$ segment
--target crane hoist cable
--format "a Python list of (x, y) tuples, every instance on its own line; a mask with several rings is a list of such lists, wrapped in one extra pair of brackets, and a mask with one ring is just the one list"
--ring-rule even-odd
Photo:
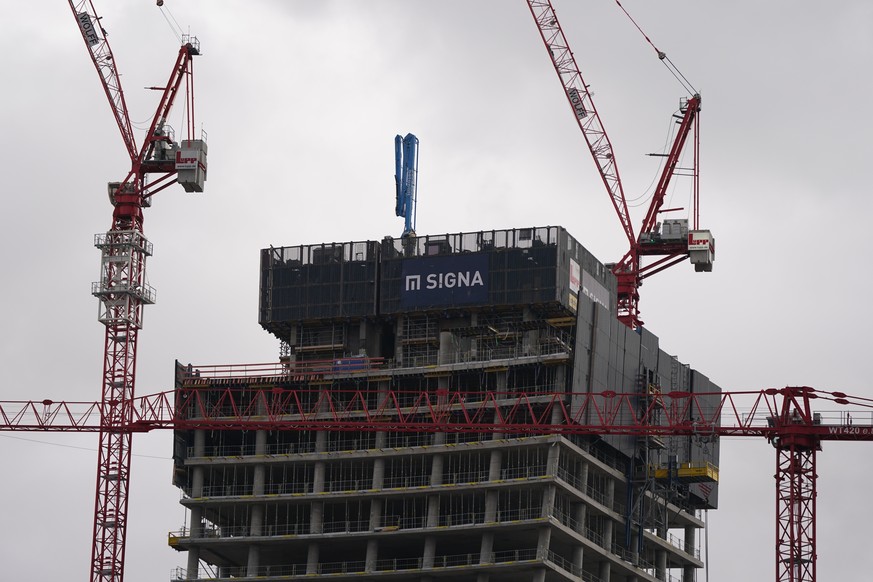
[(657, 48), (651, 40), (624, 7), (619, 0), (615, 0), (619, 7), (642, 35), (648, 43), (655, 51), (659, 59), (663, 62), (665, 66), (670, 72), (690, 95), (696, 95), (698, 92), (670, 59), (665, 52)]

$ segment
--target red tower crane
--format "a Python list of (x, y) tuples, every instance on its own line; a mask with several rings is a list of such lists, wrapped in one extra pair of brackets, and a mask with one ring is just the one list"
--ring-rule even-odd
[[(635, 328), (643, 324), (639, 312), (639, 289), (644, 279), (690, 257), (696, 271), (711, 271), (714, 254), (714, 240), (709, 230), (699, 230), (699, 176), (698, 172), (699, 142), (698, 134), (701, 97), (696, 93), (682, 101), (677, 119), (679, 126), (638, 235), (635, 233), (611, 143), (592, 99), (592, 95), (583, 78), (550, 0), (528, 0), (528, 5), (561, 83), (577, 123), (582, 132), (618, 216), (630, 248), (612, 268), (617, 280), (617, 316), (625, 325)], [(676, 174), (685, 145), (693, 129), (693, 212), (691, 229), (681, 228), (661, 231), (658, 221), (672, 177)], [(642, 256), (661, 257), (643, 266)], [(665, 59), (664, 53), (659, 52), (659, 57)]]
[[(660, 436), (763, 437), (776, 448), (776, 582), (816, 582), (816, 455), (823, 441), (873, 441), (873, 425), (854, 422), (850, 413), (812, 410), (813, 400), (873, 410), (873, 400), (801, 387), (739, 392), (710, 393), (674, 392), (650, 394), (642, 406), (639, 395), (612, 391), (574, 394), (572, 408), (565, 393), (483, 392), (413, 392), (394, 390), (339, 390), (324, 387), (324, 365), (319, 372), (316, 362), (304, 362), (290, 369), (284, 364), (233, 366), (193, 366), (196, 372), (183, 375), (183, 388), (126, 400), (122, 403), (30, 401), (0, 402), (0, 431), (27, 431), (106, 432), (104, 417), (113, 412), (121, 421), (112, 430), (128, 439), (135, 433), (159, 429), (444, 432), (503, 432), (507, 433)], [(357, 372), (363, 376), (384, 374), (379, 361), (372, 360), (370, 368)]]
[[(122, 182), (111, 182), (108, 187), (109, 197), (114, 208), (110, 230), (95, 237), (95, 245), (102, 253), (101, 279), (92, 285), (92, 294), (100, 300), (99, 321), (105, 325), (104, 357), (100, 414), (99, 444), (90, 581), (119, 582), (123, 580), (131, 447), (131, 433), (123, 429), (131, 420), (127, 406), (134, 398), (138, 333), (142, 326), (143, 307), (155, 301), (155, 292), (146, 279), (146, 258), (152, 254), (152, 245), (143, 235), (143, 208), (149, 206), (151, 196), (177, 182), (188, 191), (202, 191), (206, 170), (206, 147), (203, 140), (194, 140), (193, 57), (200, 53), (197, 38), (185, 38), (165, 86), (151, 88), (161, 91), (161, 96), (142, 146), (137, 148), (116, 62), (101, 19), (90, 0), (68, 0), (107, 97), (131, 163), (130, 169)], [(167, 118), (183, 82), (187, 93), (187, 137), (180, 145), (175, 140)]]

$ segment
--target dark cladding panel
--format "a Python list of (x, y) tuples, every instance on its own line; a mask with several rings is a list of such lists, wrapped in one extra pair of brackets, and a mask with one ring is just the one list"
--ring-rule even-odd
[[(572, 374), (572, 382), (571, 393), (576, 394), (584, 394), (590, 391), (591, 381), (593, 345), (593, 331), (594, 321), (599, 315), (599, 308), (585, 297), (580, 297), (578, 304), (575, 344)], [(575, 416), (582, 401), (581, 398), (571, 396), (570, 406), (571, 413)], [(591, 422), (590, 418), (581, 418), (582, 422)]]
[[(711, 418), (718, 409), (721, 399), (718, 395), (722, 392), (720, 388), (704, 375), (692, 369), (690, 373), (690, 390), (696, 394), (714, 394), (700, 398), (702, 405), (703, 413)], [(689, 460), (693, 463), (709, 462), (718, 467), (720, 462), (719, 453), (719, 441), (717, 437), (701, 435), (696, 437), (690, 437), (690, 449)], [(702, 507), (716, 510), (718, 506), (718, 483), (695, 483), (690, 486), (690, 494), (698, 500)]]
[(379, 244), (369, 241), (265, 249), (261, 251), (261, 279), (259, 309), (259, 321), (265, 329), (284, 339), (292, 322), (375, 316), (376, 304)]
[(386, 237), (382, 242), (334, 243), (266, 249), (262, 251), (260, 308), (260, 322), (268, 330), (279, 335), (297, 322), (427, 311), (440, 311), (479, 307), (534, 306), (558, 316), (575, 314), (579, 297), (587, 297), (612, 312), (615, 304), (615, 280), (611, 273), (563, 228), (551, 226), (401, 238)]
[(639, 331), (641, 338), (641, 366), (654, 373), (658, 370), (658, 360), (660, 352), (658, 338), (646, 328), (642, 328)]
[[(610, 322), (609, 385), (609, 389), (620, 394), (636, 394), (639, 390), (636, 373), (632, 373), (629, 377), (624, 374), (627, 361), (626, 340), (628, 330), (635, 335), (635, 333), (610, 314), (606, 319)], [(636, 451), (637, 437), (632, 436), (612, 435), (604, 437), (605, 441), (628, 457), (633, 457)], [(623, 408), (614, 421), (619, 424), (629, 424), (634, 421), (633, 413)], [(636, 370), (639, 365), (639, 361), (628, 364)]]
[(636, 379), (641, 372), (641, 345), (642, 339), (640, 333), (626, 326), (622, 326), (625, 337), (625, 348), (623, 372), (626, 379)]

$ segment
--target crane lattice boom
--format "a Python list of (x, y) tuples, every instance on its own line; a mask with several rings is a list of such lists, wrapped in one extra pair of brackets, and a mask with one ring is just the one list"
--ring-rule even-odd
[(636, 239), (612, 146), (581, 72), (561, 27), (554, 9), (549, 1), (528, 0), (528, 5), (562, 84), (575, 119), (581, 130), (601, 176), (630, 245), (635, 244)]
[[(308, 362), (289, 372), (282, 364), (246, 365), (246, 369), (257, 374), (241, 377), (239, 368), (199, 366), (184, 388), (128, 399), (123, 408), (123, 431), (133, 433), (162, 429), (187, 430), (294, 430), (476, 432), (502, 431), (538, 434), (616, 434), (640, 436), (747, 436), (764, 438), (775, 444), (805, 438), (816, 442), (873, 440), (873, 416), (864, 424), (858, 413), (812, 412), (810, 401), (815, 400), (873, 410), (870, 400), (804, 387), (791, 387), (753, 391), (700, 393), (676, 391), (649, 394), (640, 405), (640, 394), (609, 391), (568, 395), (564, 392), (476, 391), (345, 390), (295, 386), (305, 377), (305, 382), (322, 381), (332, 373), (318, 370), (319, 363)], [(46, 401), (0, 401), (0, 430), (99, 432), (102, 416), (110, 406), (102, 402)], [(245, 377), (248, 387), (223, 386), (231, 376), (235, 381)], [(372, 358), (372, 374), (383, 368), (377, 358)], [(265, 386), (269, 383), (287, 383), (288, 387)], [(554, 409), (560, 410), (559, 422), (554, 422)]]

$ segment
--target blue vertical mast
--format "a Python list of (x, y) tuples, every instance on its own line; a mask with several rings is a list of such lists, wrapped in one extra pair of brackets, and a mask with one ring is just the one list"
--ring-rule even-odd
[(415, 236), (416, 211), (417, 199), (418, 149), (419, 141), (417, 137), (411, 133), (403, 137), (398, 134), (395, 138), (395, 154), (396, 216), (405, 218), (405, 223), (402, 237)]

